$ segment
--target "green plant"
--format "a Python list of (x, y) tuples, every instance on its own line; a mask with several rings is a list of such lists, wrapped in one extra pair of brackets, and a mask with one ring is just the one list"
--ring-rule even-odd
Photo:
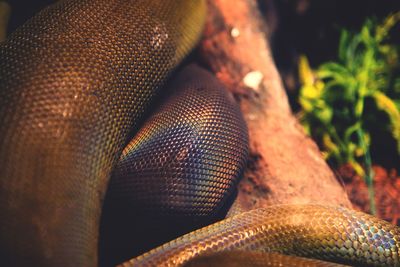
[(299, 74), (302, 85), (299, 96), (299, 101), (302, 108), (300, 115), (301, 120), (306, 130), (320, 145), (326, 158), (335, 164), (339, 165), (347, 163), (352, 165), (355, 171), (364, 178), (370, 190), (371, 212), (375, 214), (375, 206), (373, 200), (373, 188), (370, 150), (371, 140), (371, 129), (378, 127), (390, 133), (397, 145), (397, 151), (400, 155), (400, 67), (399, 62), (400, 46), (389, 43), (390, 31), (400, 20), (400, 12), (388, 16), (380, 25), (373, 19), (367, 19), (359, 33), (352, 33), (347, 30), (342, 30), (339, 45), (337, 62), (327, 62), (321, 65), (315, 70), (311, 69), (305, 56), (300, 57), (299, 68)]

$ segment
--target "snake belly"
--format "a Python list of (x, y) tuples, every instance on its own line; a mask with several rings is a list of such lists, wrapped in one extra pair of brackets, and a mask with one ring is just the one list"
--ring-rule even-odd
[(199, 0), (65, 0), (48, 7), (18, 29), (4, 42), (0, 43), (0, 198), (0, 254), (3, 266), (96, 266), (99, 225), (101, 206), (112, 168), (116, 163), (127, 139), (130, 129), (136, 128), (157, 90), (174, 68), (196, 43), (201, 32), (205, 13), (205, 1)]

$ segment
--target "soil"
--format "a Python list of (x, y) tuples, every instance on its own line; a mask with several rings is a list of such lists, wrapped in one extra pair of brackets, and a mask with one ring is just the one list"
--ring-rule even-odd
[[(386, 169), (378, 165), (373, 166), (374, 175), (374, 187), (377, 216), (394, 224), (400, 225), (400, 176), (395, 168)], [(349, 197), (354, 206), (354, 208), (365, 212), (370, 213), (370, 203), (366, 184), (362, 178), (356, 174), (350, 165), (345, 165), (338, 169), (338, 176), (342, 181)]]

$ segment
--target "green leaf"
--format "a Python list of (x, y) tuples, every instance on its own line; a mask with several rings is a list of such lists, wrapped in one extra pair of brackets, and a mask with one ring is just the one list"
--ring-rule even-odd
[[(390, 31), (396, 23), (400, 22), (400, 11), (387, 17), (383, 23), (378, 25), (376, 19), (371, 18), (366, 20), (359, 33), (353, 33), (345, 29), (341, 30), (338, 52), (338, 62), (332, 61), (321, 64), (315, 71), (311, 69), (305, 56), (300, 60), (299, 73), (302, 85), (299, 96), (299, 101), (302, 107), (302, 122), (309, 134), (318, 141), (322, 148), (326, 157), (337, 164), (349, 163), (364, 180), (368, 186), (371, 208), (371, 212), (375, 212), (372, 164), (370, 154), (370, 145), (376, 143), (369, 140), (373, 135), (366, 131), (367, 123), (371, 121), (381, 121), (382, 111), (390, 119), (382, 121), (384, 129), (390, 132), (397, 144), (397, 149), (400, 156), (400, 55), (400, 46), (388, 43)], [(371, 100), (375, 102), (374, 109), (371, 113)]]
[(400, 154), (400, 113), (398, 103), (397, 104), (389, 98), (384, 94), (380, 92), (375, 92), (372, 96), (375, 100), (377, 107), (388, 115), (390, 121), (390, 125), (391, 133), (394, 139), (396, 140), (398, 153)]
[(345, 62), (348, 60), (347, 55), (347, 48), (349, 44), (350, 39), (350, 35), (348, 31), (347, 30), (343, 30), (342, 29), (339, 43), (339, 47), (338, 56), (341, 63)]

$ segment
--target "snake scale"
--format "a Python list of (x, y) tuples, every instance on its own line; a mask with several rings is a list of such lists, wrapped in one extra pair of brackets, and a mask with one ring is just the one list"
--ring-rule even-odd
[[(247, 141), (245, 126), (232, 101), (221, 89), (221, 85), (206, 72), (195, 67), (186, 68), (170, 85), (172, 92), (167, 103), (161, 105), (140, 130), (144, 117), (155, 103), (154, 99), (170, 75), (199, 39), (205, 15), (205, 0), (65, 0), (48, 7), (15, 31), (0, 46), (0, 254), (3, 266), (97, 266), (100, 222), (103, 202), (108, 188), (105, 207), (123, 203), (131, 217), (146, 215), (158, 222), (188, 220), (194, 223), (216, 216), (232, 193), (245, 160)], [(241, 214), (187, 234), (122, 264), (124, 266), (197, 264), (202, 261), (217, 262), (221, 256), (239, 261), (244, 257), (274, 262), (283, 257), (259, 252), (279, 252), (351, 264), (400, 266), (400, 229), (368, 215), (340, 208), (311, 205), (282, 205)], [(283, 262), (300, 266), (304, 259), (283, 258)], [(226, 251), (237, 251), (241, 251), (233, 256)], [(226, 254), (209, 255), (212, 251)], [(203, 256), (196, 262), (195, 256)]]

